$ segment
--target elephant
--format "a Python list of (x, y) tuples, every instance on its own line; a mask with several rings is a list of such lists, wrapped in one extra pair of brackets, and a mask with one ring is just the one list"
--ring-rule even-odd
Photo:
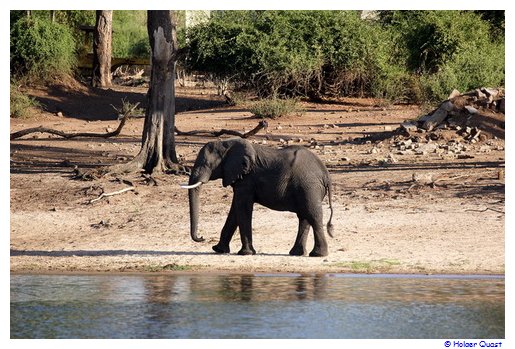
[(331, 214), (327, 226), (328, 235), (333, 237), (331, 186), (331, 179), (323, 162), (309, 150), (301, 146), (291, 146), (281, 149), (274, 149), (266, 146), (254, 144), (242, 138), (207, 142), (199, 152), (189, 178), (189, 184), (183, 184), (182, 187), (189, 190), (190, 228), (191, 238), (197, 242), (205, 241), (203, 237), (198, 237), (199, 198), (201, 185), (211, 180), (221, 179), (224, 187), (233, 186), (233, 197), (229, 213), (222, 229), (219, 241), (212, 249), (218, 253), (230, 253), (229, 244), (237, 228), (239, 228), (242, 246), (238, 253), (240, 255), (256, 255), (252, 238), (252, 216), (254, 202), (274, 210), (295, 212), (299, 220), (297, 236), (289, 255), (302, 256), (306, 254), (306, 241), (311, 226), (314, 231), (314, 247), (309, 256), (328, 256), (328, 245), (324, 234), (322, 202), (327, 193)]

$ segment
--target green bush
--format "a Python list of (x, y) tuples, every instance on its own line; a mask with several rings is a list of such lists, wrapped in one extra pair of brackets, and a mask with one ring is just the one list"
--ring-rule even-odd
[(27, 117), (30, 109), (34, 107), (39, 107), (39, 103), (30, 97), (20, 91), (17, 87), (15, 83), (11, 82), (10, 87), (10, 116), (16, 118), (22, 118)]
[(46, 81), (52, 80), (63, 75), (71, 74), (76, 64), (75, 43), (71, 33), (66, 26), (56, 23), (52, 23), (49, 19), (29, 18), (20, 18), (12, 27), (10, 34), (10, 59), (11, 75), (18, 76), (26, 76), (30, 78)]
[(504, 84), (504, 29), (494, 28), (492, 24), (500, 22), (498, 13), (494, 16), (495, 21), (483, 20), (488, 14), (469, 11), (381, 11), (380, 20), (361, 20), (358, 11), (224, 11), (214, 13), (209, 22), (189, 29), (184, 40), (190, 51), (184, 66), (189, 70), (207, 73), (219, 80), (228, 80), (237, 88), (253, 88), (262, 98), (302, 96), (318, 99), (327, 96), (369, 96), (397, 101), (418, 102), (445, 98), (454, 87), (463, 90), (487, 85), (496, 86)]
[(303, 109), (299, 107), (298, 100), (294, 99), (288, 99), (271, 98), (267, 99), (263, 99), (258, 101), (252, 102), (249, 109), (256, 117), (263, 118), (270, 118), (274, 119), (282, 116), (294, 114), (300, 114), (305, 113)]
[(386, 24), (399, 34), (399, 42), (404, 44), (403, 49), (407, 71), (418, 76), (424, 100), (437, 101), (445, 99), (453, 89), (464, 91), (483, 86), (499, 86), (504, 85), (504, 58), (505, 54), (504, 35), (499, 35), (499, 28), (492, 28), (492, 22), (482, 19), (480, 14), (470, 11), (389, 11), (383, 18)]
[(128, 57), (150, 57), (150, 47), (146, 24), (147, 11), (141, 11), (117, 10), (113, 12), (113, 32), (112, 51), (113, 57), (127, 58)]
[(380, 95), (396, 97), (398, 83), (391, 80), (402, 78), (402, 67), (396, 64), (394, 52), (393, 36), (377, 23), (372, 23), (361, 20), (357, 11), (225, 11), (221, 14), (214, 16), (207, 24), (195, 27), (187, 33), (190, 52), (187, 67), (191, 70), (208, 72), (217, 76), (228, 78), (238, 86), (252, 86), (261, 97), (280, 96), (307, 96), (312, 97), (351, 95), (355, 96)]

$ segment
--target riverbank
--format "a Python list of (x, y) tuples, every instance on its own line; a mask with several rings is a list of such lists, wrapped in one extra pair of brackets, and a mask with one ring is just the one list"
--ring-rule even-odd
[[(387, 137), (402, 121), (420, 116), (421, 109), (411, 106), (378, 106), (374, 100), (353, 100), (338, 104), (305, 104), (305, 115), (270, 120), (267, 133), (259, 133), (249, 140), (273, 147), (280, 147), (286, 142), (307, 146), (326, 163), (333, 181), (333, 193), (335, 238), (328, 238), (330, 256), (318, 258), (288, 256), (297, 232), (296, 214), (273, 211), (256, 204), (253, 219), (255, 256), (238, 256), (239, 238), (236, 233), (231, 246), (231, 255), (213, 254), (211, 247), (216, 244), (231, 202), (232, 192), (217, 181), (205, 185), (201, 194), (200, 233), (207, 240), (202, 243), (193, 242), (189, 236), (188, 193), (178, 185), (187, 181), (187, 176), (155, 175), (153, 182), (138, 175), (84, 181), (72, 179), (74, 167), (91, 168), (126, 161), (138, 153), (143, 119), (130, 119), (119, 137), (104, 139), (63, 139), (41, 135), (11, 141), (10, 210), (10, 272), (172, 272), (385, 273), (503, 274), (505, 269), (504, 202), (504, 136), (492, 136), (477, 143), (468, 143), (454, 136), (420, 144), (432, 144), (429, 151), (403, 151), (396, 139)], [(246, 110), (235, 107), (211, 107), (220, 102), (216, 96), (179, 91), (182, 101), (203, 100), (203, 110), (182, 110), (177, 117), (177, 126), (181, 131), (231, 129), (241, 131), (252, 129), (258, 123)], [(98, 132), (116, 128), (116, 118), (85, 118), (42, 112), (28, 120), (11, 119), (11, 132), (35, 126), (43, 126), (67, 131)], [(192, 165), (200, 146), (213, 138), (197, 136), (177, 136), (177, 151), (185, 164)], [(125, 181), (131, 182), (136, 189), (94, 201), (104, 193), (114, 192), (128, 187)], [(60, 102), (80, 105), (81, 94), (74, 94)], [(144, 100), (144, 88), (118, 92), (126, 93)], [(357, 141), (363, 136), (387, 134), (381, 140)], [(327, 201), (324, 206), (325, 222), (329, 216)], [(451, 144), (462, 144), (461, 150), (452, 150)], [(98, 107), (110, 108), (107, 100)], [(311, 236), (307, 246), (314, 246)]]

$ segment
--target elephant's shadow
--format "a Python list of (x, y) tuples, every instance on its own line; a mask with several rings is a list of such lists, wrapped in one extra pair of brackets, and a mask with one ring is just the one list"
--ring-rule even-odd
[[(20, 250), (10, 249), (10, 256), (26, 256), (49, 257), (85, 257), (108, 256), (165, 256), (188, 256), (211, 255), (215, 255), (219, 256), (219, 254), (215, 252), (210, 252), (176, 251), (163, 251), (141, 250), (80, 250), (56, 251), (34, 250)], [(256, 255), (271, 256), (288, 256), (288, 254), (279, 254), (259, 253)], [(235, 253), (227, 255), (237, 255)]]

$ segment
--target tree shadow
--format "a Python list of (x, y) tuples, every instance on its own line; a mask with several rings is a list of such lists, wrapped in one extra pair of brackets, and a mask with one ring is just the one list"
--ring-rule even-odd
[(115, 164), (117, 156), (110, 155), (105, 151), (70, 148), (55, 146), (47, 146), (13, 143), (11, 145), (11, 153), (10, 174), (17, 174), (42, 173), (55, 173), (68, 174), (72, 172), (75, 165), (81, 168), (94, 168)]
[(328, 170), (332, 173), (370, 172), (399, 171), (435, 170), (457, 169), (461, 169), (465, 170), (469, 169), (488, 168), (503, 168), (506, 161), (470, 161), (468, 162), (434, 162), (412, 163), (397, 163), (385, 165), (362, 165), (364, 166), (350, 164), (340, 165), (327, 165)]
[[(119, 116), (113, 106), (120, 109), (122, 106), (122, 100), (132, 104), (139, 103), (139, 108), (146, 109), (147, 105), (147, 89), (141, 88), (132, 88), (119, 86), (109, 89), (100, 89), (82, 85), (75, 88), (71, 88), (60, 85), (53, 85), (48, 87), (42, 92), (39, 90), (28, 91), (27, 94), (43, 105), (45, 110), (52, 113), (56, 113), (61, 112), (64, 117), (93, 121), (97, 121), (116, 120)], [(199, 98), (195, 98), (191, 96), (182, 96), (178, 92), (176, 95), (176, 113), (194, 110), (199, 110), (224, 107), (226, 103), (221, 97), (205, 95)]]

